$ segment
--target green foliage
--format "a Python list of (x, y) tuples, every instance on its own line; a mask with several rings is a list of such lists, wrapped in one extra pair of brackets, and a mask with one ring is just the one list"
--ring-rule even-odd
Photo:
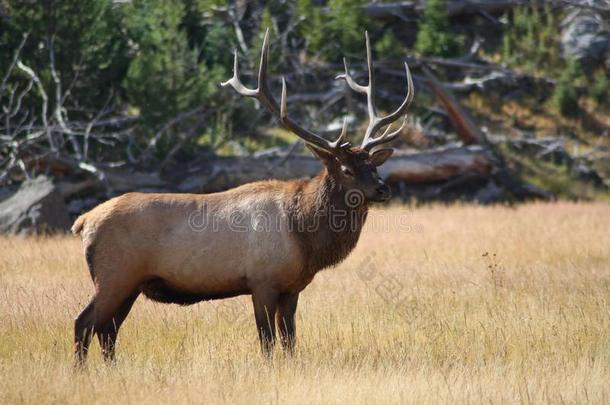
[(135, 0), (124, 8), (124, 25), (129, 35), (131, 50), (134, 56), (131, 61), (124, 83), (131, 104), (138, 108), (146, 123), (152, 126), (156, 125), (211, 98), (216, 91), (216, 84), (219, 80), (214, 71), (209, 70), (204, 63), (199, 63), (199, 55), (196, 49), (190, 49), (185, 31), (181, 27), (184, 15), (184, 8), (178, 0), (167, 1), (159, 0), (151, 0), (141, 1)]
[[(232, 56), (232, 50), (235, 46), (234, 32), (231, 26), (214, 17), (213, 10), (221, 7), (226, 3), (221, 0), (182, 0), (184, 7), (184, 14), (180, 26), (186, 33), (188, 42), (190, 48), (199, 50), (199, 57), (200, 61), (204, 61), (208, 67), (220, 65), (225, 67), (231, 66)], [(182, 6), (178, 3), (178, 7)]]
[(562, 115), (567, 116), (575, 116), (579, 109), (578, 102), (578, 94), (575, 88), (577, 81), (581, 80), (583, 75), (581, 70), (580, 65), (577, 61), (570, 61), (562, 73), (559, 79), (552, 97), (552, 102)]
[(463, 39), (450, 31), (446, 0), (428, 0), (423, 15), (422, 21), (420, 25), (415, 47), (418, 52), (424, 55), (448, 57), (455, 56), (460, 52), (463, 43)]
[(542, 8), (537, 6), (529, 7), (522, 7), (515, 9), (509, 17), (510, 24), (504, 32), (502, 44), (502, 56), (505, 63), (512, 66), (518, 67), (526, 71), (536, 73), (541, 71), (552, 76), (557, 76), (560, 72), (563, 64), (557, 39), (557, 34), (560, 30), (555, 13), (548, 4)]
[(514, 42), (513, 38), (509, 35), (504, 34), (502, 40), (502, 59), (505, 61), (509, 61), (512, 59), (514, 52)]
[[(0, 60), (10, 61), (25, 32), (30, 34), (20, 56), (21, 60), (38, 74), (48, 92), (52, 94), (56, 88), (51, 76), (50, 49), (52, 43), (55, 59), (55, 68), (65, 91), (77, 76), (79, 85), (71, 87), (69, 103), (73, 101), (82, 107), (96, 108), (102, 106), (108, 95), (124, 75), (128, 62), (125, 52), (126, 47), (116, 23), (116, 14), (110, 1), (104, 0), (93, 0), (85, 2), (77, 0), (57, 0), (52, 3), (29, 1), (10, 2), (7, 13), (11, 17), (3, 18), (0, 36)], [(54, 102), (53, 96), (50, 101)]]
[(280, 39), (281, 35), (278, 29), (272, 10), (271, 4), (263, 8), (258, 25), (258, 32), (253, 37), (250, 45), (248, 58), (252, 67), (258, 67), (260, 59), (260, 53), (264, 37), (266, 31), (269, 30), (270, 39), (273, 50), (269, 55), (269, 72), (274, 73), (280, 72), (286, 65), (286, 61), (288, 57), (287, 52)]
[(261, 21), (260, 26), (262, 30), (266, 30), (268, 28), (274, 32), (276, 31), (275, 26), (270, 9), (269, 7), (264, 7), (263, 12), (261, 17)]
[(322, 14), (320, 8), (313, 5), (311, 0), (298, 0), (297, 7), (297, 12), (301, 20), (299, 27), (301, 35), (305, 38), (309, 52), (320, 55), (323, 60), (330, 62), (340, 62), (343, 56), (364, 55), (364, 32), (367, 26), (367, 22), (363, 13), (364, 0), (329, 0), (327, 13)]
[[(270, 28), (272, 49), (269, 69), (275, 78), (287, 72), (299, 72), (300, 51), (321, 64), (338, 64), (344, 56), (355, 62), (365, 61), (364, 30), (369, 29), (377, 59), (403, 59), (406, 50), (397, 37), (406, 38), (412, 33), (397, 21), (375, 26), (364, 13), (365, 0), (299, 0), (290, 3), (283, 0), (248, 3), (247, 7), (232, 5), (231, 11), (240, 14), (234, 17), (227, 12), (227, 2), (222, 0), (132, 0), (124, 3), (105, 0), (57, 0), (51, 3), (25, 0), (5, 3), (0, 32), (0, 70), (5, 72), (24, 33), (28, 31), (29, 37), (20, 58), (38, 74), (49, 96), (49, 112), (54, 111), (55, 85), (50, 70), (49, 45), (53, 43), (57, 69), (64, 92), (70, 87), (66, 108), (68, 119), (85, 122), (93, 117), (111, 96), (112, 113), (138, 115), (134, 153), (163, 127), (165, 135), (155, 144), (159, 158), (174, 146), (178, 138), (194, 154), (201, 145), (232, 145), (249, 150), (267, 145), (268, 138), (277, 139), (276, 133), (262, 137), (259, 127), (272, 121), (271, 115), (251, 102), (240, 101), (230, 89), (219, 90), (218, 83), (230, 77), (232, 70), (232, 50), (238, 48), (241, 54), (242, 78), (251, 85), (257, 67), (264, 30)], [(504, 62), (529, 72), (546, 74), (559, 80), (551, 101), (563, 115), (578, 111), (578, 96), (574, 82), (589, 85), (586, 94), (601, 104), (607, 103), (610, 83), (603, 70), (599, 70), (585, 81), (577, 64), (567, 64), (561, 58), (557, 39), (559, 14), (549, 7), (520, 7), (509, 15), (509, 27), (502, 36), (501, 54)], [(463, 39), (451, 32), (445, 0), (428, 0), (414, 47), (422, 54), (448, 57), (460, 54)], [(311, 76), (289, 77), (289, 91), (323, 91), (324, 83), (305, 83)], [(5, 88), (11, 90), (24, 85), (24, 77), (16, 70)], [(40, 97), (33, 90), (23, 103), (39, 111)], [(179, 124), (165, 125), (199, 106), (204, 107)], [(422, 100), (420, 92), (413, 107), (428, 106), (433, 100)], [(296, 115), (308, 109), (308, 103), (300, 103), (291, 111)]]
[(300, 20), (299, 27), (299, 33), (304, 39), (309, 52), (318, 52), (324, 47), (324, 35), (322, 15), (320, 7), (317, 7), (313, 5), (311, 0), (297, 0), (297, 15)]
[(335, 47), (332, 52), (331, 59), (340, 60), (342, 55), (363, 54), (364, 32), (366, 28), (366, 22), (362, 11), (365, 1), (361, 0), (330, 0), (328, 4), (330, 10), (329, 17), (328, 26), (331, 36), (328, 40), (335, 41)]
[(399, 59), (405, 56), (405, 50), (401, 43), (397, 40), (392, 31), (386, 29), (385, 33), (379, 41), (375, 45), (375, 49), (378, 55), (382, 55), (386, 59)]
[(596, 100), (598, 104), (606, 104), (610, 102), (610, 80), (602, 68), (595, 73), (593, 77), (592, 82), (590, 89), (590, 93), (592, 97)]

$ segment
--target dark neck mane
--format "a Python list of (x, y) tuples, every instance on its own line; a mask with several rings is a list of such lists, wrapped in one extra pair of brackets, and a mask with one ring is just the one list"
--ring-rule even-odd
[(348, 191), (339, 185), (326, 170), (313, 179), (299, 183), (289, 211), (293, 230), (303, 251), (306, 262), (305, 271), (312, 276), (318, 271), (341, 262), (355, 247), (366, 219), (368, 210), (366, 201), (360, 198), (361, 194), (354, 196), (354, 200), (359, 200), (360, 204), (354, 204), (352, 200), (346, 201)]

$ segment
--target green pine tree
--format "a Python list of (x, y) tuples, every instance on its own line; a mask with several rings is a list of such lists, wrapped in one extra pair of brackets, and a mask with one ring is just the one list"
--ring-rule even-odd
[(593, 76), (591, 87), (591, 96), (596, 100), (598, 104), (606, 104), (610, 103), (610, 80), (607, 75), (603, 69), (599, 69)]
[[(20, 56), (21, 60), (36, 72), (48, 93), (53, 94), (55, 90), (55, 84), (51, 75), (50, 48), (52, 43), (55, 59), (55, 68), (63, 86), (63, 92), (67, 91), (74, 79), (78, 79), (70, 90), (70, 97), (66, 102), (71, 105), (75, 104), (88, 109), (99, 109), (124, 76), (127, 68), (126, 42), (116, 24), (117, 13), (108, 0), (93, 0), (85, 2), (78, 0), (58, 0), (51, 2), (17, 1), (11, 2), (7, 9), (8, 18), (2, 20), (2, 27), (0, 35), (0, 61), (8, 67), (14, 51), (25, 33), (30, 33)], [(49, 108), (53, 109), (54, 97), (51, 97)]]
[(344, 56), (364, 55), (364, 32), (368, 26), (363, 11), (364, 0), (329, 0), (326, 13), (322, 14), (320, 8), (312, 4), (311, 0), (299, 0), (297, 4), (297, 13), (302, 20), (300, 24), (300, 33), (305, 38), (309, 52), (321, 56), (324, 61), (333, 62), (340, 62)]
[(575, 85), (578, 80), (582, 79), (583, 74), (579, 63), (575, 60), (571, 60), (563, 71), (558, 81), (552, 97), (552, 102), (562, 115), (567, 116), (576, 116), (579, 110), (578, 99), (578, 94)]
[(391, 30), (386, 30), (383, 36), (379, 39), (375, 45), (375, 49), (378, 55), (382, 55), (384, 57), (382, 58), (400, 59), (405, 56), (405, 52), (404, 48), (394, 35)]
[(423, 15), (416, 41), (415, 47), (417, 51), (424, 55), (448, 57), (455, 56), (460, 52), (463, 40), (461, 37), (457, 36), (450, 31), (449, 20), (447, 13), (446, 0), (428, 0)]
[(219, 78), (200, 61), (199, 51), (189, 48), (186, 32), (181, 28), (185, 12), (182, 3), (177, 0), (134, 0), (124, 8), (124, 24), (129, 34), (133, 56), (124, 83), (130, 103), (137, 108), (147, 125), (154, 126), (166, 121), (179, 113), (204, 102), (215, 94)]

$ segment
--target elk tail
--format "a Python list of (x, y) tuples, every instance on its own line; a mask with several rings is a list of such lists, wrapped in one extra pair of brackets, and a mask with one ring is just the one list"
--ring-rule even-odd
[(72, 227), (71, 226), (71, 230), (74, 235), (79, 235), (82, 230), (86, 220), (87, 216), (87, 214), (83, 214), (76, 219)]

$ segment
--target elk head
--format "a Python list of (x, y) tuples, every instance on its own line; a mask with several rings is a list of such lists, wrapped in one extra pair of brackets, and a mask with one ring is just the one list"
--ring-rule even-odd
[[(276, 115), (283, 126), (301, 138), (313, 153), (325, 166), (329, 174), (340, 186), (347, 190), (358, 189), (369, 201), (387, 201), (391, 196), (390, 188), (380, 177), (377, 172), (377, 167), (384, 163), (393, 153), (393, 148), (372, 149), (396, 139), (406, 123), (406, 112), (414, 96), (412, 77), (406, 61), (407, 94), (401, 105), (393, 112), (383, 117), (379, 116), (375, 103), (375, 84), (370, 43), (368, 33), (365, 33), (366, 41), (368, 76), (368, 85), (364, 86), (357, 83), (350, 74), (345, 57), (344, 59), (345, 73), (338, 75), (335, 79), (344, 79), (351, 89), (366, 96), (369, 119), (369, 123), (360, 146), (353, 146), (347, 140), (347, 120), (344, 121), (340, 136), (334, 141), (329, 141), (307, 129), (303, 128), (287, 115), (286, 81), (282, 78), (281, 100), (279, 105), (270, 92), (267, 73), (268, 67), (269, 40), (267, 30), (263, 42), (258, 77), (258, 85), (256, 89), (246, 88), (239, 78), (237, 49), (234, 55), (234, 73), (232, 78), (220, 85), (225, 86), (230, 85), (241, 95), (254, 98)], [(404, 118), (400, 127), (392, 132), (392, 124), (404, 115)], [(387, 128), (381, 135), (376, 136), (383, 127)]]

